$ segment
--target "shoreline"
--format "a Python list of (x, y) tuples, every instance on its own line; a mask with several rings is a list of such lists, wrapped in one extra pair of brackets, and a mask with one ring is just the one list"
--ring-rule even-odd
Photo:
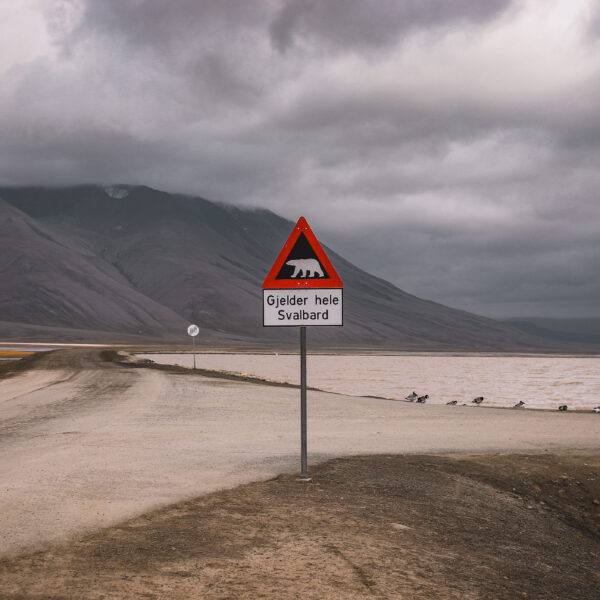
[[(237, 378), (248, 382), (295, 387), (299, 389), (299, 385), (285, 380), (267, 377), (238, 370), (198, 367), (195, 371), (201, 373), (214, 372), (227, 377)], [(493, 409), (527, 411), (537, 411), (556, 412), (558, 407), (516, 407), (510, 403), (506, 405), (490, 404), (475, 406), (468, 402), (461, 402), (460, 404), (453, 406), (453, 410), (462, 407), (485, 409)], [(320, 386), (312, 386), (307, 389), (351, 397), (355, 397), (379, 399), (394, 402), (406, 402), (404, 398), (368, 393), (351, 393)], [(133, 352), (129, 355), (137, 357), (141, 360), (153, 360), (148, 357), (155, 356), (165, 357), (190, 356), (194, 353), (190, 352)], [(232, 353), (210, 352), (196, 352), (196, 356), (221, 356), (225, 357), (234, 356), (243, 357), (252, 356), (269, 357), (274, 353)], [(172, 362), (154, 362), (146, 366), (150, 368), (164, 368), (169, 366), (193, 372), (193, 367)], [(567, 410), (573, 413), (594, 414), (593, 406), (586, 408), (571, 407)], [(386, 356), (415, 358), (420, 357), (427, 358), (431, 355), (415, 354), (395, 354)], [(311, 356), (373, 356), (371, 355), (344, 355), (311, 353)], [(576, 358), (574, 357), (559, 357), (543, 355), (530, 358)], [(448, 403), (444, 402), (430, 401), (430, 405), (442, 406)], [(441, 358), (467, 355), (452, 355), (434, 355)], [(282, 354), (276, 353), (280, 356), (294, 357), (298, 354)], [(568, 400), (561, 400), (556, 403), (568, 403)], [(518, 354), (506, 358), (519, 358)], [(468, 358), (480, 358), (477, 356), (468, 356)], [(498, 358), (496, 355), (491, 358)]]
[[(309, 354), (325, 356), (417, 356), (502, 357), (595, 358), (600, 358), (600, 348), (580, 351), (567, 351), (560, 349), (555, 351), (519, 350), (468, 350), (464, 349), (430, 350), (425, 348), (399, 349), (358, 347), (323, 348), (318, 347), (309, 349)], [(85, 343), (53, 342), (49, 341), (35, 342), (0, 341), (0, 348), (9, 347), (40, 347), (52, 349), (74, 348), (121, 349), (135, 354), (142, 353), (161, 353), (192, 354), (188, 344), (183, 342), (176, 343), (172, 342), (160, 343), (154, 342), (134, 344), (130, 343)], [(276, 352), (282, 355), (295, 355), (299, 353), (294, 345), (276, 346), (237, 346), (233, 344), (221, 346), (211, 341), (211, 348), (198, 347), (196, 354), (244, 354), (271, 355)]]

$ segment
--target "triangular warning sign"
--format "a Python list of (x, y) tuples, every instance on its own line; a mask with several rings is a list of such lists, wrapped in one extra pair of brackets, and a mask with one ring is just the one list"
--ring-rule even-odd
[(343, 288), (343, 283), (332, 265), (304, 217), (300, 217), (263, 283), (263, 289), (312, 288)]

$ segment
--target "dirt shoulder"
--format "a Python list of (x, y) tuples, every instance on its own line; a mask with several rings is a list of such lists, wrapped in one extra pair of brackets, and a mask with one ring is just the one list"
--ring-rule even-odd
[(0, 560), (0, 599), (48, 598), (110, 599), (115, 598), (312, 598), (511, 599), (595, 599), (600, 581), (600, 455), (540, 455), (440, 456), (376, 456), (333, 460), (312, 469), (313, 482), (300, 484), (292, 475), (247, 485), (173, 505), (48, 550)]
[[(285, 388), (299, 388), (296, 384), (274, 381), (255, 376), (224, 371), (218, 371), (200, 368), (192, 369), (174, 365), (159, 364), (147, 359), (141, 358), (122, 350), (108, 349), (60, 349), (33, 353), (29, 353), (20, 360), (0, 363), (0, 380), (10, 378), (29, 371), (50, 370), (69, 370), (73, 372), (86, 369), (107, 369), (119, 367), (134, 369), (149, 369), (171, 374), (207, 377), (211, 378)], [(309, 386), (308, 390), (318, 390)]]

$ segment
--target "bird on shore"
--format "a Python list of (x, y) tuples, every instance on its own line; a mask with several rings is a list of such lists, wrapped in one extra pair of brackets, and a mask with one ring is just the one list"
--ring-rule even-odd
[(457, 405), (457, 400), (453, 400), (446, 403), (448, 405)]
[(525, 402), (521, 400), (520, 402), (516, 404), (515, 403), (514, 408), (519, 408), (524, 406), (525, 404)]
[(560, 405), (558, 408), (559, 411), (566, 411), (568, 410), (568, 406), (566, 405)]
[(598, 407), (594, 407), (593, 410), (594, 413), (600, 413), (600, 406), (596, 406)]
[(412, 393), (405, 398), (405, 400), (412, 402), (413, 402), (418, 398), (418, 394), (414, 391)]
[(484, 397), (477, 397), (472, 400), (472, 403), (479, 405), (480, 404), (484, 401)]
[(429, 397), (426, 393), (426, 395), (418, 397), (416, 401), (418, 403), (425, 403)]

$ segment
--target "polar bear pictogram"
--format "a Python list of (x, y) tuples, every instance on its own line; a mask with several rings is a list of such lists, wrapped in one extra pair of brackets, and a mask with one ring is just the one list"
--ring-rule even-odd
[(294, 267), (294, 271), (291, 277), (294, 278), (298, 277), (307, 278), (312, 276), (317, 277), (323, 277), (324, 275), (323, 271), (318, 261), (312, 258), (307, 259), (298, 259), (288, 260), (285, 264)]

